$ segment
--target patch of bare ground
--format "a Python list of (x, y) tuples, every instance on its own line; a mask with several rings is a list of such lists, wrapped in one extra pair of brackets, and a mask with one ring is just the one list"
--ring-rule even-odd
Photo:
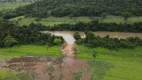
[[(75, 53), (76, 53), (75, 49), (75, 45), (72, 45), (66, 44), (62, 49), (63, 56), (56, 58), (48, 58), (32, 57), (33, 56), (26, 57), (14, 58), (10, 60), (6, 61), (6, 63), (2, 65), (0, 65), (1, 66), (4, 68), (11, 70), (19, 71), (27, 71), (31, 70), (38, 75), (32, 80), (91, 80), (91, 69), (87, 62), (88, 61), (82, 60), (78, 60), (74, 59)], [(32, 73), (29, 73), (29, 77), (31, 77), (30, 74)]]

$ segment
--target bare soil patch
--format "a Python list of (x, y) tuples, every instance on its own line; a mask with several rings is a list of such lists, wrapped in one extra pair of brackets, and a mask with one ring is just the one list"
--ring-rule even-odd
[[(19, 72), (22, 71), (27, 71), (31, 70), (35, 72), (34, 73), (38, 74), (37, 75), (35, 79), (36, 80), (59, 80), (59, 78), (63, 78), (60, 80), (75, 80), (74, 77), (76, 76), (73, 74), (80, 72), (78, 71), (82, 71), (81, 78), (80, 80), (90, 80), (91, 78), (91, 72), (90, 67), (87, 62), (88, 61), (82, 60), (76, 60), (72, 58), (67, 57), (63, 58), (47, 58), (31, 57), (21, 57), (19, 58), (14, 58), (10, 60), (6, 61), (5, 65), (1, 65), (2, 67), (10, 70), (14, 70)], [(30, 72), (29, 74), (31, 74)]]
[[(63, 55), (59, 57), (55, 58), (37, 57), (29, 56), (27, 57), (13, 58), (10, 60), (5, 61), (5, 64), (1, 64), (2, 67), (10, 70), (14, 70), (19, 72), (22, 71), (30, 71), (32, 70), (36, 75), (33, 80), (90, 80), (91, 78), (91, 68), (86, 60), (78, 60), (74, 59), (74, 57), (76, 54), (75, 48), (75, 44), (64, 44), (61, 50)], [(27, 77), (31, 77), (32, 72), (29, 72), (28, 74), (29, 76)]]

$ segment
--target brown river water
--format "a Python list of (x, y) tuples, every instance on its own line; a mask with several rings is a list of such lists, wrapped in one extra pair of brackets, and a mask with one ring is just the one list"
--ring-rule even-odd
[(142, 38), (142, 33), (138, 33), (124, 32), (95, 32), (95, 34), (99, 36), (104, 37), (108, 35), (113, 38), (122, 38), (133, 37), (137, 37)]
[[(51, 33), (53, 35), (58, 36), (62, 36), (67, 43), (70, 44), (74, 44), (75, 40), (73, 36), (73, 33), (74, 35), (75, 31), (42, 31), (42, 33)], [(84, 32), (79, 32), (82, 38), (86, 36), (85, 35)]]
[[(95, 32), (94, 31), (95, 35), (99, 36), (104, 37), (108, 35), (113, 38), (122, 38), (133, 37), (137, 37), (142, 38), (142, 33), (137, 33), (123, 32), (105, 32), (97, 31), (99, 32)], [(73, 35), (75, 31), (42, 31), (42, 33), (50, 33), (57, 36), (62, 36), (67, 43), (69, 44), (73, 44), (75, 42), (75, 38), (74, 40)], [(80, 32), (81, 37), (84, 38), (85, 36), (84, 32)]]

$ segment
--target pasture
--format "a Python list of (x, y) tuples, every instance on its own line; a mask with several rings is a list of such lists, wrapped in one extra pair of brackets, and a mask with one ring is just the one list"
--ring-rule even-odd
[(88, 17), (71, 17), (73, 18), (66, 16), (68, 17), (63, 17), (59, 18), (57, 17), (53, 17), (51, 16), (47, 18), (43, 18), (38, 22), (35, 20), (37, 18), (26, 18), (23, 16), (19, 16), (21, 17), (17, 17), (9, 20), (12, 21), (18, 21), (18, 24), (21, 25), (28, 25), (33, 22), (33, 23), (41, 23), (42, 25), (49, 26), (53, 26), (58, 24), (67, 23), (74, 24), (80, 21), (84, 22), (88, 22), (92, 20)]
[[(16, 22), (20, 25), (28, 25), (33, 22), (34, 23), (40, 23), (46, 26), (53, 26), (58, 24), (69, 23), (70, 24), (74, 24), (80, 21), (83, 22), (90, 22), (92, 19), (93, 18), (85, 16), (79, 17), (73, 17), (65, 16), (67, 17), (62, 17), (58, 18), (60, 17), (55, 17), (51, 16), (47, 18), (41, 18), (41, 20), (40, 21), (36, 21), (36, 18), (26, 18), (23, 16), (19, 16), (21, 17), (18, 17), (10, 19), (10, 21), (18, 21)], [(108, 16), (103, 20), (99, 19), (101, 23), (102, 22), (109, 23), (114, 23), (112, 22), (117, 23), (119, 23), (117, 24), (121, 23), (125, 22), (124, 21), (123, 17), (117, 16)], [(128, 18), (128, 23), (133, 24), (131, 23), (138, 22), (142, 22), (142, 17), (130, 17), (132, 18)]]
[(97, 56), (95, 60), (95, 61), (89, 61), (89, 63), (93, 66), (92, 69), (93, 76), (93, 80), (140, 80), (142, 79), (141, 75), (142, 69), (142, 58), (141, 60), (142, 53), (141, 55), (142, 51), (142, 48), (140, 47), (133, 49), (134, 50), (128, 49), (120, 49), (116, 51), (117, 50), (110, 50), (103, 48), (96, 48), (92, 49), (82, 46), (77, 46), (77, 49), (81, 51), (81, 53), (76, 57), (83, 58), (88, 58), (90, 60), (90, 58), (93, 58), (91, 53), (92, 53), (93, 49), (94, 50), (97, 52)]
[(36, 45), (23, 45), (19, 46), (15, 46), (9, 49), (10, 48), (0, 48), (0, 60), (4, 59), (8, 59), (13, 57), (28, 56), (56, 56), (60, 55), (60, 47), (58, 46), (49, 47)]

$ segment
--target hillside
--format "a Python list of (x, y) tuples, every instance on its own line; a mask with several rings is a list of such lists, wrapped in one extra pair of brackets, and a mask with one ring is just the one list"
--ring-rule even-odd
[(73, 17), (82, 16), (99, 16), (104, 13), (108, 15), (121, 15), (123, 11), (124, 12), (129, 12), (133, 14), (135, 16), (142, 16), (142, 0), (44, 0), (40, 1), (36, 1), (36, 2), (31, 4), (24, 7), (21, 7), (17, 9), (13, 12), (10, 14), (16, 16), (20, 16), (25, 15), (27, 17), (36, 17), (45, 18), (52, 15), (53, 16), (58, 17), (69, 16)]

